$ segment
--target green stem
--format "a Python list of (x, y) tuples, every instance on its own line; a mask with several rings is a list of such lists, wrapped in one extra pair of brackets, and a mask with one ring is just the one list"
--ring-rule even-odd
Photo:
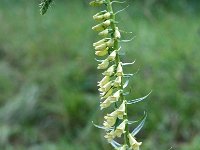
[[(106, 0), (107, 6), (108, 11), (112, 14), (111, 16), (111, 20), (114, 20), (111, 22), (111, 26), (113, 33), (111, 34), (111, 38), (115, 39), (114, 40), (114, 50), (118, 50), (119, 48), (119, 43), (118, 38), (117, 40), (114, 36), (114, 33), (116, 29), (117, 25), (116, 27), (115, 21), (116, 23), (115, 17), (115, 13), (114, 15), (113, 9), (111, 3), (111, 1), (110, 0)], [(128, 122), (125, 127), (125, 131), (126, 131), (124, 135), (124, 143), (129, 146), (130, 146), (129, 140), (128, 137), (129, 131)], [(117, 67), (118, 65), (121, 61), (119, 54), (117, 53), (117, 54), (116, 58), (115, 63)], [(127, 104), (125, 104), (125, 111), (126, 115), (124, 115), (124, 120), (128, 119), (127, 112)], [(125, 101), (125, 98), (122, 93), (120, 99), (122, 100), (120, 101)], [(123, 91), (123, 81), (122, 79), (121, 86), (118, 88)]]

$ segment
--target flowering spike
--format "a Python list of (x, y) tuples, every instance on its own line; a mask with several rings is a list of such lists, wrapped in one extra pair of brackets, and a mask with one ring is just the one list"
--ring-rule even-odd
[[(90, 5), (95, 6), (102, 6), (102, 4), (105, 4), (106, 10), (101, 11), (94, 15), (93, 19), (99, 23), (92, 28), (93, 30), (99, 32), (98, 35), (104, 38), (94, 43), (93, 44), (95, 50), (95, 54), (100, 57), (105, 58), (102, 60), (98, 60), (99, 64), (98, 63), (97, 69), (106, 69), (102, 74), (104, 77), (98, 83), (101, 101), (100, 104), (100, 109), (108, 109), (111, 105), (114, 109), (113, 111), (106, 114), (104, 118), (103, 126), (99, 126), (95, 125), (97, 127), (105, 130), (106, 135), (104, 136), (111, 145), (117, 150), (139, 150), (139, 146), (143, 143), (135, 141), (135, 134), (137, 134), (144, 124), (145, 119), (144, 118), (131, 134), (129, 131), (129, 125), (138, 122), (136, 121), (128, 121), (127, 105), (141, 101), (147, 97), (129, 101), (127, 101), (124, 97), (131, 92), (124, 92), (124, 90), (128, 85), (129, 79), (125, 80), (125, 78), (130, 78), (135, 74), (130, 74), (124, 73), (123, 67), (125, 66), (134, 64), (134, 62), (128, 63), (122, 63), (121, 58), (122, 53), (121, 51), (120, 42), (127, 42), (131, 40), (121, 40), (121, 34), (123, 31), (118, 28), (116, 18), (116, 14), (126, 9), (127, 7), (114, 13), (112, 6), (113, 3), (124, 3), (119, 1), (103, 0), (95, 0), (90, 3)], [(124, 143), (120, 144), (114, 141), (114, 139), (124, 137)]]

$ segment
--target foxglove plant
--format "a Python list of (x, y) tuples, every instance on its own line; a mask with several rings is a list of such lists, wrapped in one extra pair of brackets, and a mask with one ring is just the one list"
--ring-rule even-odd
[[(101, 110), (106, 109), (113, 109), (113, 112), (106, 114), (104, 118), (103, 126), (94, 125), (99, 128), (104, 129), (106, 133), (105, 137), (110, 144), (117, 150), (138, 150), (142, 143), (143, 142), (137, 142), (135, 136), (140, 130), (143, 126), (146, 118), (146, 113), (142, 120), (136, 128), (130, 133), (129, 126), (138, 121), (129, 121), (127, 107), (128, 105), (137, 103), (145, 99), (148, 95), (144, 97), (133, 100), (126, 100), (126, 96), (128, 93), (124, 91), (128, 84), (130, 77), (134, 74), (128, 74), (124, 73), (124, 66), (134, 64), (132, 63), (125, 63), (121, 61), (121, 57), (120, 52), (121, 48), (119, 44), (121, 42), (123, 42), (119, 28), (117, 27), (116, 14), (121, 11), (114, 13), (112, 3), (123, 3), (119, 1), (103, 0), (95, 0), (91, 2), (90, 1), (90, 5), (96, 7), (104, 7), (105, 10), (99, 12), (93, 16), (93, 19), (99, 23), (91, 28), (98, 33), (98, 35), (103, 38), (93, 44), (95, 51), (95, 55), (102, 58), (101, 60), (97, 60), (99, 63), (97, 69), (104, 70), (102, 74), (104, 77), (98, 83), (99, 90), (101, 99), (100, 106)], [(120, 144), (114, 140), (122, 137), (124, 137), (124, 143)]]
[[(118, 42), (126, 42), (130, 40), (121, 40), (121, 34), (119, 28), (117, 27), (116, 14), (122, 11), (122, 10), (115, 12), (113, 10), (112, 4), (115, 3), (123, 3), (123, 2), (112, 0), (95, 0), (91, 2), (90, 1), (90, 5), (96, 7), (105, 7), (105, 10), (99, 12), (93, 16), (93, 19), (99, 23), (91, 28), (99, 33), (97, 34), (103, 38), (93, 44), (95, 51), (95, 55), (105, 59), (100, 60), (96, 60), (99, 62), (97, 69), (104, 70), (102, 74), (104, 77), (98, 83), (99, 90), (101, 99), (100, 106), (101, 110), (111, 108), (108, 110), (113, 109), (113, 111), (105, 115), (104, 118), (103, 126), (101, 126), (94, 124), (97, 128), (104, 129), (106, 133), (105, 137), (110, 144), (117, 150), (138, 150), (143, 142), (136, 141), (135, 135), (140, 131), (144, 124), (147, 116), (146, 112), (140, 122), (138, 121), (129, 121), (128, 114), (127, 105), (135, 104), (147, 98), (149, 94), (143, 97), (137, 99), (131, 100), (126, 100), (126, 96), (130, 92), (125, 92), (125, 88), (128, 86), (129, 78), (134, 74), (126, 74), (123, 70), (125, 65), (131, 65), (135, 62), (129, 63), (125, 63), (121, 61), (121, 57), (120, 52), (121, 48)], [(42, 0), (42, 3), (40, 5), (41, 9), (40, 10), (42, 15), (46, 13), (49, 7), (53, 0)], [(134, 124), (139, 122), (139, 124), (135, 127), (133, 131), (130, 131), (130, 125)], [(124, 143), (120, 144), (115, 140), (122, 137), (124, 138)]]

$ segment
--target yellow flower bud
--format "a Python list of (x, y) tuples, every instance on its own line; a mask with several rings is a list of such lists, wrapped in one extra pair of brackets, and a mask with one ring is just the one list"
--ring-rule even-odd
[(139, 150), (139, 146), (143, 143), (141, 142), (137, 142), (134, 137), (130, 134), (128, 136), (130, 145), (133, 150)]
[(114, 45), (114, 41), (115, 40), (111, 39), (110, 40), (106, 42), (106, 43), (108, 47), (112, 47)]
[(95, 47), (95, 50), (100, 51), (104, 50), (105, 48), (106, 50), (107, 44), (105, 43), (102, 44)]
[(105, 2), (102, 0), (95, 0), (93, 1), (92, 1), (89, 3), (90, 5), (95, 7), (100, 6)]
[(99, 31), (103, 31), (104, 30), (104, 26), (101, 24), (99, 24), (92, 27), (93, 30), (98, 32)]
[(102, 51), (95, 51), (95, 55), (100, 56), (106, 56), (104, 55), (108, 54), (108, 50), (109, 48), (108, 47)]
[(107, 69), (103, 74), (103, 75), (108, 76), (112, 76), (114, 72), (115, 67), (114, 66), (113, 64), (112, 66)]
[(103, 60), (103, 62), (99, 64), (98, 65), (97, 69), (106, 69), (107, 68), (109, 64), (109, 60), (108, 59), (104, 59), (106, 60)]
[(117, 55), (116, 50), (114, 50), (108, 57), (107, 59), (111, 61), (114, 61), (116, 57), (116, 53)]
[(105, 39), (101, 39), (103, 40), (100, 40), (94, 43), (93, 44), (94, 47), (98, 46), (106, 42), (108, 40)]
[(110, 30), (106, 29), (104, 30), (97, 35), (102, 36), (104, 37), (108, 36), (109, 32), (109, 31)]
[(111, 15), (110, 12), (108, 12), (103, 15), (104, 19), (109, 19)]
[(110, 20), (107, 20), (103, 22), (103, 26), (106, 27), (110, 26), (111, 22)]
[(104, 15), (94, 15), (93, 18), (95, 21), (102, 21), (104, 19)]
[(117, 74), (116, 72), (117, 76), (123, 76), (123, 71), (121, 63), (119, 63), (117, 69)]

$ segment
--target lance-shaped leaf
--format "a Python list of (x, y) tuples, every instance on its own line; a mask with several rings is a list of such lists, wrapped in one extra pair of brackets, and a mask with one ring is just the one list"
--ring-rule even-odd
[(124, 8), (116, 12), (115, 15), (125, 10), (129, 7), (129, 5)]
[(130, 125), (138, 122), (139, 121), (128, 121), (129, 126)]
[(126, 43), (132, 41), (135, 37), (135, 36), (130, 39), (126, 40), (121, 40), (118, 42)]
[(54, 1), (52, 0), (42, 0), (41, 4), (40, 5), (41, 8), (40, 11), (43, 16), (47, 11), (50, 6), (50, 4)]
[(134, 61), (130, 63), (122, 63), (123, 66), (132, 65), (136, 62)]
[(143, 97), (137, 99), (131, 100), (130, 99), (127, 103), (128, 105), (133, 104), (140, 102), (144, 100), (150, 95), (152, 91), (150, 93)]
[(113, 140), (109, 143), (116, 149), (119, 149), (117, 148), (122, 147), (120, 146), (122, 145), (117, 142)]
[(140, 123), (131, 133), (134, 137), (142, 128), (143, 127), (147, 117), (147, 113), (145, 111), (144, 113), (144, 117), (143, 117), (141, 122)]
[(128, 86), (130, 80), (128, 79), (127, 79), (123, 86), (123, 90), (124, 89)]
[(126, 1), (112, 1), (111, 4), (116, 3), (118, 3), (123, 4), (121, 3), (126, 3)]

